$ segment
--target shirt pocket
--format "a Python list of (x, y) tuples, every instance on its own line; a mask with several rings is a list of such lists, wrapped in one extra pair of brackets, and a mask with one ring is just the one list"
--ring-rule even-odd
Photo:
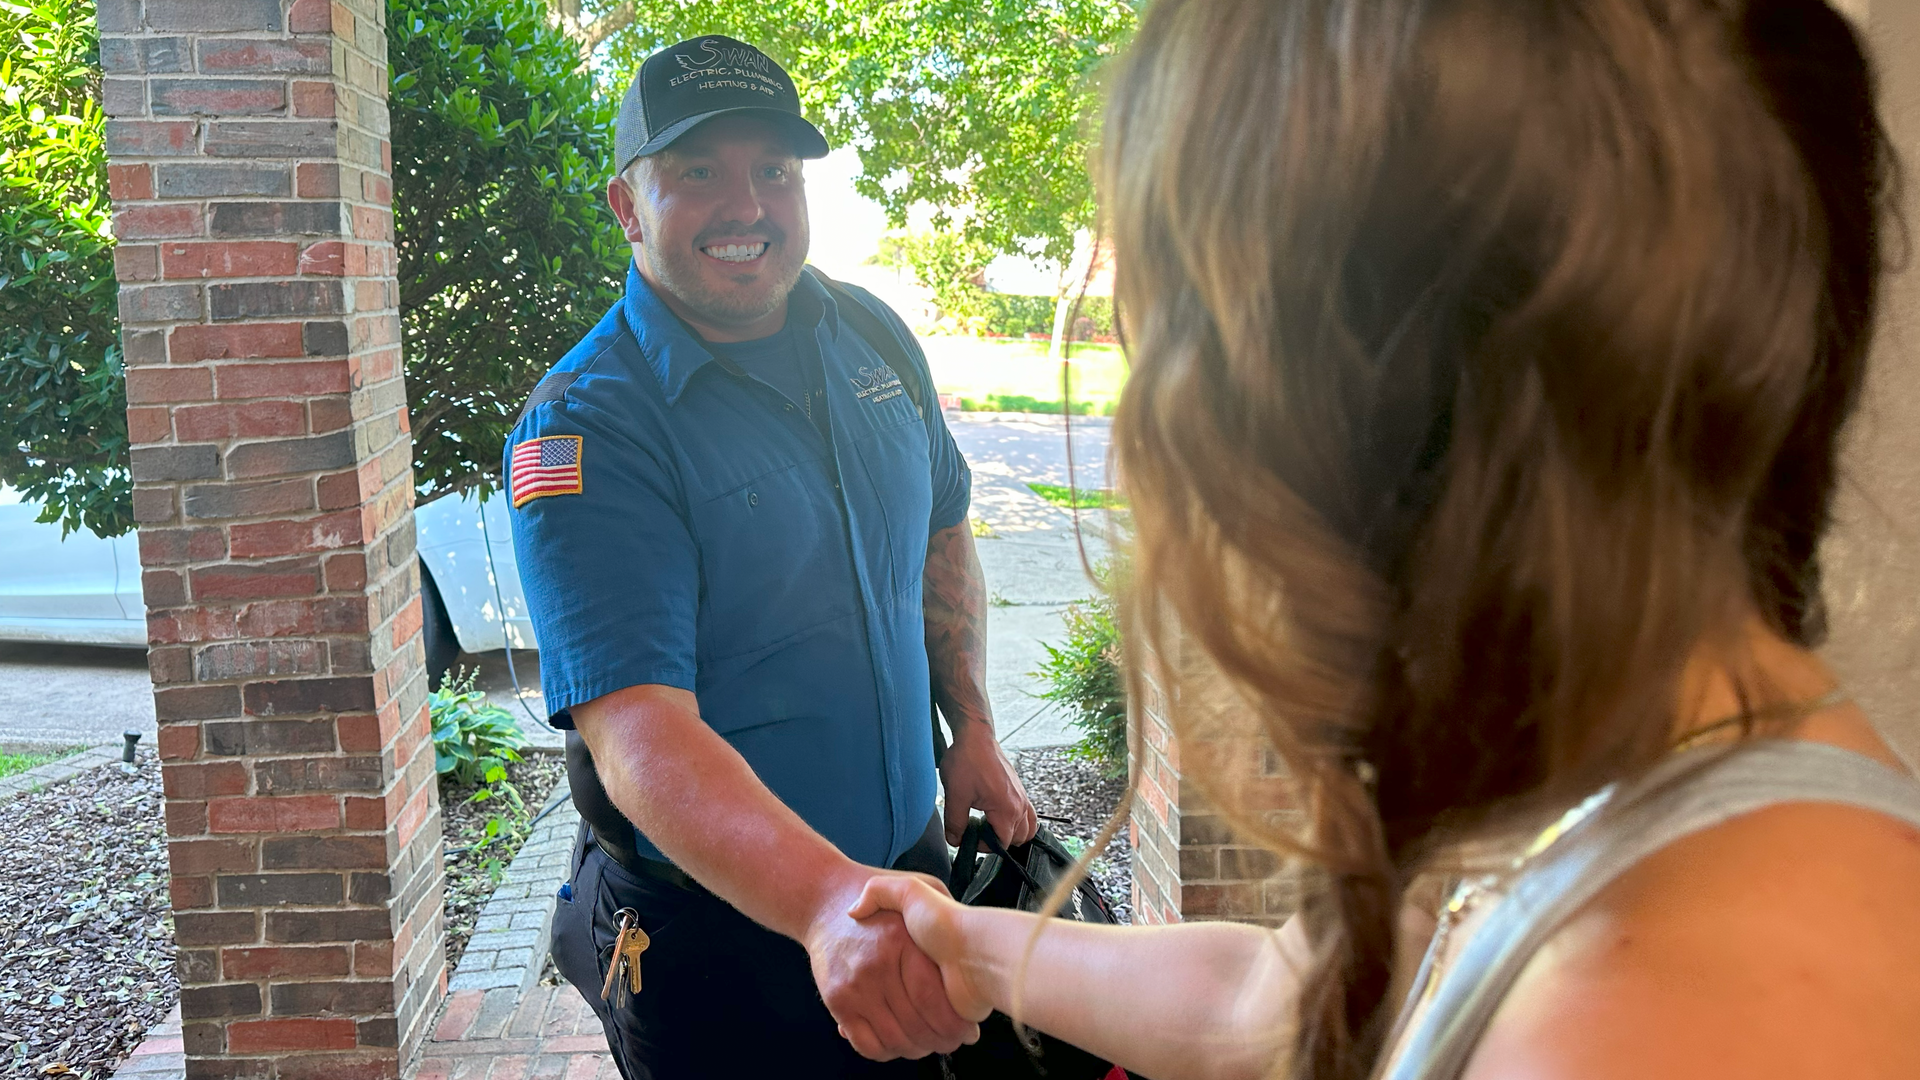
[(852, 613), (858, 592), (850, 580), (850, 563), (837, 501), (828, 494), (821, 461), (804, 461), (771, 471), (696, 504), (691, 513), (701, 560), (702, 593), (698, 653), (700, 662), (726, 660), (774, 647), (812, 628)]
[(859, 454), (884, 522), (884, 535), (868, 538), (870, 549), (887, 551), (888, 595), (897, 596), (920, 582), (924, 569), (932, 509), (931, 462), (925, 423), (907, 407), (910, 414), (897, 422), (876, 429), (859, 441)]

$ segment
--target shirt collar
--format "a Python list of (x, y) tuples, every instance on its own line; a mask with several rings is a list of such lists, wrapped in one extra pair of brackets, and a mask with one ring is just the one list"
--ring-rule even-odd
[[(623, 301), (627, 324), (660, 383), (668, 406), (675, 404), (695, 372), (716, 359), (704, 343), (669, 309), (638, 270), (636, 264), (630, 262)], [(831, 340), (837, 340), (841, 326), (834, 300), (810, 273), (803, 272), (789, 297), (788, 325), (794, 327), (826, 326)]]

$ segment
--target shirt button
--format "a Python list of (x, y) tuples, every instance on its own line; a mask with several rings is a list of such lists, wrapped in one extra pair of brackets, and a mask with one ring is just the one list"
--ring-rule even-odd
[(748, 502), (750, 506), (757, 506), (758, 502), (758, 497), (757, 493), (750, 492), (748, 495)]
[(794, 406), (790, 403), (786, 403), (784, 407), (785, 411), (793, 411)]

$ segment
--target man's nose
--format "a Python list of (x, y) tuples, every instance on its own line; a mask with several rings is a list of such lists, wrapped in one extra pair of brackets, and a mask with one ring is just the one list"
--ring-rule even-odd
[(727, 185), (724, 191), (722, 204), (719, 208), (721, 219), (749, 224), (756, 223), (765, 216), (765, 203), (760, 188), (755, 179), (751, 174), (739, 177)]

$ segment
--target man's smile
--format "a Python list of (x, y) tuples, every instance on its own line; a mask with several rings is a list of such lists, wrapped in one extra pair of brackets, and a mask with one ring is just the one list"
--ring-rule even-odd
[(740, 264), (752, 262), (763, 256), (769, 245), (765, 240), (749, 242), (740, 242), (708, 245), (700, 248), (702, 253), (712, 258), (734, 264)]

